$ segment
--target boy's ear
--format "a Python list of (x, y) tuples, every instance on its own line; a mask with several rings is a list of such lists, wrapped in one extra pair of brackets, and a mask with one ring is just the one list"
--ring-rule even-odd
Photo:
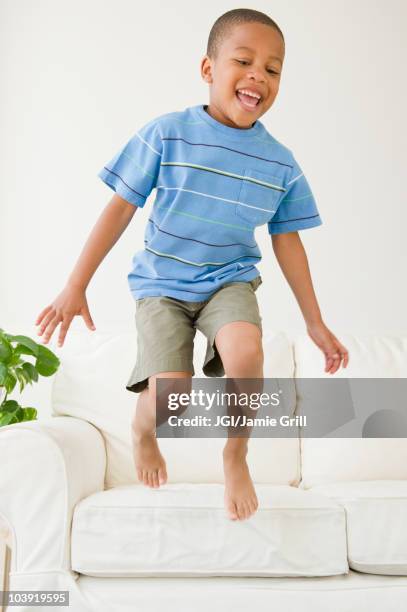
[(204, 81), (208, 83), (212, 83), (212, 68), (211, 61), (208, 55), (206, 55), (202, 58), (201, 63), (201, 75)]

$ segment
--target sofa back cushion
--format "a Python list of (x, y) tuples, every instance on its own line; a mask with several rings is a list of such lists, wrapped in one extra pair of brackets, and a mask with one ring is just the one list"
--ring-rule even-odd
[[(301, 438), (302, 477), (301, 487), (308, 488), (316, 485), (340, 481), (389, 480), (407, 479), (407, 437), (347, 437), (345, 432), (342, 437)], [(294, 340), (295, 377), (300, 378), (349, 378), (349, 389), (356, 416), (360, 421), (360, 431), (363, 432), (363, 406), (369, 408), (366, 398), (356, 391), (362, 387), (351, 379), (378, 378), (407, 378), (407, 337), (385, 336), (372, 335), (368, 336), (336, 335), (349, 351), (350, 358), (348, 367), (339, 369), (334, 375), (324, 373), (324, 356), (307, 335), (298, 336)], [(306, 398), (307, 406), (321, 406), (320, 390), (316, 384), (306, 389), (312, 389), (312, 394)], [(385, 409), (392, 409), (392, 397), (390, 392), (378, 404)], [(299, 397), (297, 410), (301, 410), (301, 397)], [(384, 381), (386, 387), (391, 386), (391, 381)], [(388, 418), (395, 418), (390, 411)], [(335, 433), (339, 436), (340, 428)], [(376, 388), (380, 389), (376, 381)]]
[[(131, 422), (139, 394), (129, 392), (125, 386), (135, 363), (137, 346), (136, 332), (132, 329), (106, 333), (72, 329), (66, 338), (64, 346), (59, 353), (61, 365), (54, 379), (52, 394), (53, 415), (66, 415), (81, 418), (91, 423), (100, 430), (104, 437), (107, 457), (106, 488), (138, 482), (131, 449)], [(167, 463), (168, 482), (223, 482), (222, 449), (226, 439), (161, 438), (158, 443)], [(298, 485), (300, 476), (299, 463), (299, 438), (282, 439), (272, 438), (254, 438), (250, 440), (248, 460), (254, 481), (262, 483)], [(284, 334), (264, 329), (263, 341), (265, 352), (264, 376), (288, 378), (293, 377), (294, 365), (291, 346)], [(197, 331), (194, 347), (195, 377), (205, 378), (202, 369), (206, 346), (206, 338)], [(293, 402), (292, 412), (296, 409)]]

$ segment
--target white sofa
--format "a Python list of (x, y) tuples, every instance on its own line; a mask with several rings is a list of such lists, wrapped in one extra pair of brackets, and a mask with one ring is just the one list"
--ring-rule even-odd
[[(401, 612), (407, 608), (407, 438), (315, 438), (295, 437), (284, 439), (251, 438), (248, 459), (259, 500), (259, 509), (248, 521), (228, 521), (223, 503), (222, 439), (167, 438), (158, 440), (168, 468), (169, 483), (155, 490), (138, 483), (131, 453), (130, 422), (138, 396), (124, 389), (137, 352), (134, 330), (106, 334), (79, 330), (70, 332), (62, 349), (53, 348), (62, 362), (51, 389), (54, 417), (0, 428), (0, 514), (11, 528), (13, 548), (9, 590), (69, 590), (71, 611), (145, 612), (228, 611), (340, 612)], [(340, 335), (352, 358), (348, 369), (338, 371), (336, 377), (407, 377), (407, 338)], [(265, 377), (330, 377), (323, 372), (323, 356), (306, 335), (293, 336), (264, 330)], [(195, 342), (195, 375), (200, 377), (206, 340), (198, 333)], [(12, 610), (32, 610), (23, 606)]]

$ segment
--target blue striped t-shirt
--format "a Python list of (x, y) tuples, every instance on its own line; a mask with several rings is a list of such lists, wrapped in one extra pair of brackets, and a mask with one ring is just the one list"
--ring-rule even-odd
[(147, 222), (144, 237), (144, 247), (134, 255), (128, 281), (134, 299), (162, 295), (188, 301), (205, 301), (225, 283), (249, 281), (260, 275), (256, 266), (262, 257), (254, 235), (256, 227), (267, 224), (269, 234), (286, 233), (313, 227), (322, 224), (311, 189), (291, 151), (275, 139), (258, 119), (249, 129), (232, 128), (213, 119), (201, 104), (178, 112), (171, 112), (153, 119), (136, 132), (118, 153), (103, 167), (98, 176), (121, 197), (141, 209), (152, 190), (157, 189)]

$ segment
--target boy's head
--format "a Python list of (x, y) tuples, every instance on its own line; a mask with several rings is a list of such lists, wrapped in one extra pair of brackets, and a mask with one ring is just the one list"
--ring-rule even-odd
[[(201, 76), (210, 86), (210, 101), (208, 112), (216, 119), (226, 125), (237, 128), (248, 128), (270, 108), (278, 93), (285, 51), (284, 37), (278, 25), (264, 13), (250, 9), (235, 9), (225, 13), (216, 20), (209, 34), (207, 51), (201, 62)], [(245, 90), (261, 96), (258, 100), (240, 91)]]

